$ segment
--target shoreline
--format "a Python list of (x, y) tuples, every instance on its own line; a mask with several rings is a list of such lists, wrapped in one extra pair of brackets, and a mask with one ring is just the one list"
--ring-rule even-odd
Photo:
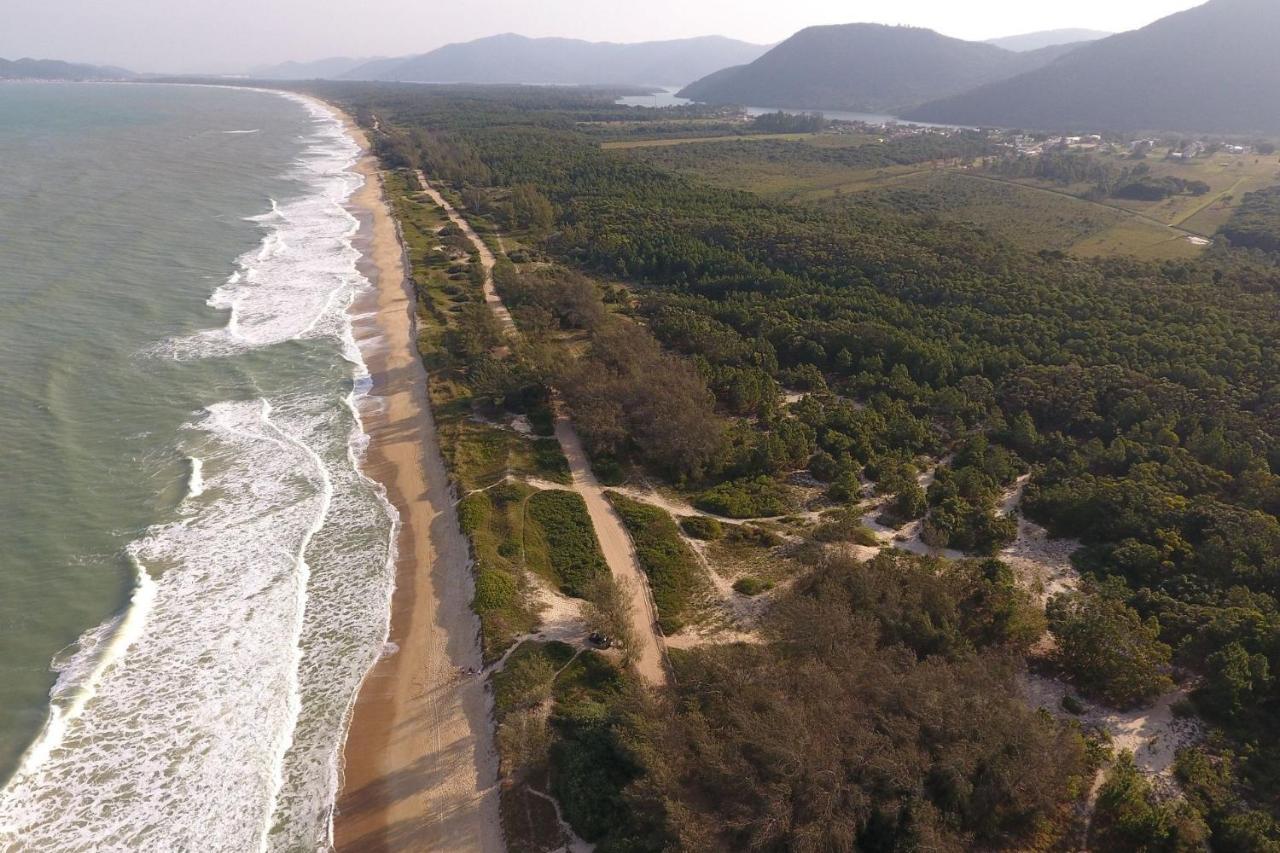
[(434, 849), (496, 851), (504, 849), (498, 813), (497, 763), (487, 694), (482, 679), (459, 677), (459, 668), (480, 667), (479, 622), (471, 608), (473, 584), (469, 546), (458, 525), (451, 486), (438, 445), (427, 390), (427, 375), (417, 352), (414, 304), (397, 226), (383, 196), (380, 177), (363, 132), (335, 106), (326, 104), (343, 122), (346, 133), (362, 148), (355, 169), (366, 181), (347, 203), (361, 225), (355, 244), (361, 252), (360, 269), (375, 286), (352, 303), (353, 335), (368, 366), (371, 386), (360, 402), (360, 418), (369, 440), (361, 470), (382, 485), (400, 517), (387, 650), (366, 675), (353, 702), (340, 759), (340, 788), (334, 808), (333, 838), (336, 850), (377, 851)]

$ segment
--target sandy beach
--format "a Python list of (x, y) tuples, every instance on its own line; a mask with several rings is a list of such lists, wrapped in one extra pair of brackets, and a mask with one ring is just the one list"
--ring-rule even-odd
[[(370, 438), (364, 470), (384, 485), (401, 519), (388, 651), (367, 677), (357, 697), (344, 752), (343, 782), (335, 814), (335, 846), (341, 851), (501, 851), (503, 847), (498, 811), (497, 760), (493, 745), (488, 701), (482, 680), (462, 670), (481, 665), (478, 622), (470, 607), (473, 586), (467, 542), (461, 533), (428, 401), (425, 370), (416, 352), (412, 297), (405, 274), (403, 252), (393, 219), (385, 203), (374, 159), (366, 153), (357, 166), (367, 181), (351, 202), (361, 224), (362, 269), (376, 285), (374, 294), (354, 306), (357, 339), (374, 381), (362, 419)], [(365, 136), (348, 121), (348, 130), (367, 152)]]

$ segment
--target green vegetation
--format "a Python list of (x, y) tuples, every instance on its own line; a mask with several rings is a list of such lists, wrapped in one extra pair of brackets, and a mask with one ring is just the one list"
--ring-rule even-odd
[(481, 622), (482, 650), (486, 661), (496, 660), (518, 635), (530, 632), (536, 624), (536, 616), (526, 603), (521, 591), (526, 582), (522, 572), (523, 542), (527, 534), (524, 522), (524, 500), (533, 489), (516, 483), (503, 483), (486, 491), (473, 492), (458, 504), (459, 523), (471, 542), (474, 560), (475, 592), (472, 604)]
[(746, 596), (752, 597), (768, 591), (773, 588), (773, 583), (752, 577), (744, 577), (735, 582), (732, 587), (734, 591)]
[(719, 520), (703, 516), (689, 516), (680, 518), (680, 526), (685, 534), (693, 538), (705, 541), (715, 541), (724, 537), (724, 528)]
[(570, 645), (554, 643), (525, 643), (510, 656), (504, 669), (493, 676), (494, 704), (504, 783), (501, 812), (507, 842), (511, 850), (547, 850), (565, 844), (552, 804), (529, 790), (554, 794), (575, 831), (589, 840), (601, 839), (613, 827), (625, 824), (628, 814), (622, 791), (641, 773), (627, 746), (621, 742), (617, 719), (624, 713), (625, 697), (634, 692), (623, 674), (596, 652), (577, 653)]
[(1161, 695), (1173, 686), (1167, 672), (1172, 650), (1159, 640), (1161, 626), (1153, 617), (1145, 620), (1122, 601), (1104, 594), (1065, 593), (1054, 597), (1048, 604), (1049, 627), (1057, 642), (1053, 658), (1084, 694), (1117, 708), (1129, 708)]
[(564, 594), (585, 598), (593, 582), (608, 575), (609, 570), (604, 560), (583, 498), (575, 492), (556, 490), (539, 491), (527, 500), (527, 510), (531, 519), (536, 522), (545, 541), (547, 559), (556, 583)]
[(618, 670), (598, 655), (589, 653), (580, 657), (564, 675), (556, 693), (552, 722), (558, 737), (551, 750), (552, 790), (560, 802), (566, 818), (580, 836), (589, 841), (602, 841), (627, 825), (631, 812), (623, 791), (642, 774), (643, 770), (623, 738), (625, 707), (640, 690), (630, 689)]
[(862, 516), (858, 511), (840, 510), (824, 518), (822, 522), (813, 529), (812, 536), (816, 541), (827, 543), (851, 543), (868, 547), (875, 547), (880, 544), (876, 534), (862, 523)]
[(770, 477), (760, 476), (755, 478), (722, 483), (701, 493), (695, 500), (695, 506), (699, 509), (729, 518), (742, 519), (782, 516), (791, 511), (793, 503), (785, 487)]
[[(1080, 649), (1059, 661), (1083, 689), (1123, 704), (1165, 688), (1165, 662), (1199, 677), (1193, 703), (1211, 731), (1202, 751), (1228, 780), (1216, 789), (1200, 773), (1191, 798), (1219, 849), (1239, 849), (1238, 838), (1274, 839), (1280, 651), (1280, 431), (1280, 275), (1270, 254), (1223, 241), (1194, 258), (1153, 262), (1030, 251), (965, 225), (887, 210), (872, 198), (847, 198), (837, 205), (780, 202), (717, 187), (624, 153), (604, 151), (577, 122), (605, 122), (621, 112), (587, 92), (350, 87), (324, 93), (362, 101), (390, 129), (379, 150), (425, 165), (433, 175), (498, 194), (529, 183), (552, 203), (555, 225), (531, 250), (559, 265), (610, 283), (600, 324), (587, 330), (540, 294), (556, 359), (572, 355), (568, 404), (595, 456), (634, 463), (696, 494), (715, 491), (757, 513), (756, 495), (807, 467), (837, 501), (853, 503), (864, 477), (952, 544), (990, 551), (1008, 537), (994, 501), (1019, 472), (1031, 473), (1021, 511), (1055, 535), (1079, 538), (1086, 592), (1057, 604), (1051, 614), (1059, 644)], [(998, 562), (980, 568), (875, 571), (820, 569), (775, 604), (758, 647), (698, 650), (677, 656), (676, 711), (659, 713), (661, 733), (639, 703), (635, 715), (601, 713), (613, 742), (633, 743), (639, 774), (625, 788), (612, 839), (636, 838), (635, 825), (686, 849), (852, 845), (1037, 848), (1059, 833), (1089, 771), (1079, 742), (1018, 704), (1011, 674), (1038, 631)], [(427, 295), (452, 325), (460, 351), (483, 353), (489, 333), (444, 286), (469, 294), (464, 265), (457, 280), (433, 283)], [(681, 534), (664, 512), (654, 583), (666, 595), (697, 574), (674, 546)], [(953, 452), (922, 502), (913, 478)], [(1185, 175), (1211, 184), (1210, 200), (1239, 179)], [(1116, 666), (1100, 649), (1124, 649), (1140, 666)], [(1205, 203), (1182, 195), (1170, 209), (1175, 219)], [(432, 381), (440, 421), (455, 414)], [(810, 393), (783, 407), (781, 387)], [(792, 809), (793, 803), (831, 804), (819, 813)], [(825, 800), (833, 779), (851, 796)], [(527, 399), (513, 377), (510, 406)], [(509, 462), (480, 467), (491, 478)], [(775, 578), (755, 569), (733, 577)], [(709, 554), (737, 545), (726, 536)]]
[(1134, 765), (1132, 754), (1125, 752), (1107, 772), (1106, 780), (1100, 790), (1089, 840), (1089, 849), (1105, 853), (1128, 853), (1132, 851), (1188, 851), (1204, 849), (1210, 832), (1197, 811), (1183, 803), (1162, 799), (1156, 793), (1151, 784)]
[[(677, 656), (679, 715), (666, 722), (653, 783), (679, 808), (675, 823), (682, 849), (893, 849), (925, 841), (942, 849), (1004, 848), (1032, 850), (1063, 834), (1070, 822), (1070, 803), (1084, 793), (1088, 773), (1082, 741), (1073, 731), (1056, 726), (1018, 702), (1004, 643), (1018, 644), (987, 605), (987, 594), (1003, 595), (972, 576), (952, 581), (911, 557), (888, 557), (866, 565), (838, 561), (805, 580), (773, 610), (768, 629), (776, 644), (714, 648)], [(895, 603), (879, 624), (867, 618), (883, 599)], [(922, 596), (929, 599), (937, 624), (915, 612)], [(830, 797), (832, 781), (846, 793)]]
[(892, 185), (907, 175), (930, 174), (943, 164), (963, 164), (993, 153), (997, 150), (980, 132), (930, 133), (891, 138), (868, 132), (848, 134), (829, 134), (791, 139), (742, 138), (688, 146), (647, 147), (630, 152), (633, 157), (657, 167), (695, 176), (723, 187), (744, 189), (781, 199), (810, 198), (835, 192), (867, 189), (880, 184)]
[(1027, 467), (1018, 457), (1003, 446), (993, 445), (983, 436), (974, 436), (960, 446), (949, 465), (939, 467), (926, 495), (930, 510), (922, 528), (922, 539), (931, 546), (952, 548), (973, 553), (991, 554), (1013, 541), (1017, 532), (1016, 520), (991, 509), (1003, 492)]
[(659, 624), (666, 635), (677, 633), (692, 617), (697, 601), (707, 582), (697, 557), (681, 537), (679, 529), (669, 514), (660, 508), (631, 499), (610, 490), (606, 495), (629, 532), (641, 566), (648, 576), (658, 614)]
[(1238, 211), (1222, 230), (1222, 234), (1234, 245), (1246, 248), (1260, 249), (1269, 252), (1280, 252), (1280, 187), (1272, 187), (1258, 192), (1246, 194)]
[[(710, 648), (677, 656), (678, 686), (671, 702), (634, 689), (618, 671), (592, 652), (577, 656), (560, 644), (524, 646), (495, 679), (495, 709), (504, 756), (524, 756), (520, 777), (547, 781), (576, 832), (605, 850), (637, 851), (778, 848), (832, 849), (847, 839), (862, 849), (925, 837), (949, 850), (981, 846), (1026, 849), (1046, 847), (1071, 829), (1072, 804), (1085, 793), (1091, 768), (1081, 736), (1024, 707), (1017, 699), (1008, 651), (1024, 642), (1000, 601), (1019, 609), (1000, 580), (988, 581), (975, 564), (951, 576), (941, 565), (903, 555), (864, 565), (842, 562), (827, 566), (790, 593), (769, 618), (770, 645)], [(503, 815), (509, 831), (538, 813), (514, 797), (503, 797)], [(868, 603), (884, 599), (896, 604), (878, 627), (864, 617)], [(921, 596), (929, 602), (932, 624), (910, 612)], [(850, 796), (826, 797), (831, 780), (838, 780)]]

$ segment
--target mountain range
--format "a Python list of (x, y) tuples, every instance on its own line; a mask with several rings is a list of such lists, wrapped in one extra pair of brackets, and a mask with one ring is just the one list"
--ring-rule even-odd
[(259, 66), (249, 70), (248, 75), (256, 79), (283, 80), (336, 79), (356, 68), (378, 60), (371, 57), (356, 58), (350, 57), (329, 57), (312, 61), (303, 62), (291, 61), (271, 65)]
[(1112, 33), (1087, 29), (1056, 29), (985, 40), (985, 43), (1008, 50), (1018, 52), (1037, 50), (1043, 48), (1067, 44), (1077, 44), (1097, 40), (1107, 37)]
[(134, 77), (134, 73), (122, 68), (71, 63), (58, 60), (45, 60), (26, 58), (11, 60), (0, 58), (0, 79), (74, 80), (105, 80), (128, 79)]
[(951, 38), (927, 29), (863, 23), (805, 28), (747, 65), (725, 68), (693, 83), (681, 91), (679, 96), (710, 103), (895, 113), (1047, 65), (1073, 49), (1075, 45), (1057, 45), (1020, 53), (989, 44)]
[(624, 44), (557, 38), (530, 38), (510, 33), (463, 43), (451, 44), (417, 56), (375, 60), (350, 69), (338, 75), (341, 79), (420, 82), (511, 83), (567, 85), (595, 84), (680, 86), (723, 67), (750, 62), (769, 48), (718, 36)]
[(1280, 132), (1280, 52), (1276, 46), (1280, 27), (1280, 3), (1275, 0), (1212, 0), (1201, 6), (1166, 17), (1144, 28), (1086, 44), (1041, 68), (930, 103), (905, 113), (905, 118), (924, 121), (1048, 129), (1149, 130)]

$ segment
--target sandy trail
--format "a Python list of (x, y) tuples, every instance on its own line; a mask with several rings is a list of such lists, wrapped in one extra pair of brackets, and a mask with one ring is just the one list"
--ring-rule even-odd
[[(604, 490), (592, 471), (587, 454), (561, 403), (556, 400), (555, 435), (569, 464), (573, 489), (584, 499), (605, 559), (614, 578), (630, 598), (630, 616), (636, 645), (635, 669), (648, 683), (661, 686), (667, 684), (668, 676), (664, 645), (657, 628), (657, 612), (647, 580), (623, 523), (604, 495)], [(493, 284), (492, 270), (497, 259), (467, 221), (442, 194), (431, 185), (422, 171), (415, 172), (424, 191), (476, 247), (486, 272), (483, 290), (487, 303), (508, 335), (518, 335), (514, 321)]]
[(486, 303), (498, 319), (505, 333), (514, 335), (517, 331), (512, 317), (495, 288), (491, 272), (496, 264), (496, 259), (492, 252), (475, 231), (467, 220), (429, 183), (421, 170), (416, 170), (416, 175), (423, 190), (436, 204), (444, 210), (452, 223), (460, 229), (476, 248), (486, 274), (483, 289)]
[[(458, 678), (458, 667), (479, 667), (478, 621), (470, 607), (473, 586), (468, 545), (460, 530), (427, 396), (426, 372), (416, 352), (412, 297), (396, 226), (382, 196), (381, 182), (372, 157), (365, 155), (357, 166), (367, 181), (352, 201), (362, 223), (364, 270), (377, 285), (375, 293), (352, 310), (371, 319), (357, 324), (356, 335), (372, 375), (373, 387), (362, 415), (370, 440), (364, 470), (384, 485), (401, 518), (388, 652), (372, 669), (358, 694), (344, 751), (343, 785), (335, 810), (335, 845), (342, 851), (504, 850), (498, 811), (497, 762), (493, 747), (488, 702), (481, 679)], [(348, 121), (348, 130), (367, 151), (364, 137)]]
[(657, 613), (646, 577), (639, 563), (631, 539), (618, 515), (605, 496), (604, 490), (591, 470), (587, 455), (562, 406), (556, 405), (555, 432), (570, 468), (574, 488), (584, 499), (603, 553), (612, 574), (631, 600), (629, 611), (636, 644), (635, 666), (639, 674), (651, 684), (666, 685), (665, 649), (656, 629)]

